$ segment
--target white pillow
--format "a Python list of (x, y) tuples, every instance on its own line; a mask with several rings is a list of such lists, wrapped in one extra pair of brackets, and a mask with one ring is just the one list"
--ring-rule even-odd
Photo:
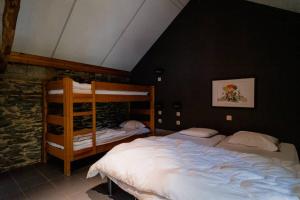
[(255, 132), (243, 131), (239, 131), (232, 135), (228, 141), (228, 143), (235, 144), (240, 144), (248, 146), (255, 147), (268, 151), (277, 151), (278, 149), (277, 143), (279, 142), (278, 139), (269, 135), (264, 134)]
[(217, 130), (205, 128), (188, 128), (190, 129), (186, 129), (179, 132), (180, 133), (186, 135), (198, 137), (210, 137), (217, 134), (218, 132)]
[(124, 128), (133, 129), (144, 128), (145, 126), (144, 124), (136, 120), (127, 120), (129, 121), (125, 121), (120, 124), (120, 127)]

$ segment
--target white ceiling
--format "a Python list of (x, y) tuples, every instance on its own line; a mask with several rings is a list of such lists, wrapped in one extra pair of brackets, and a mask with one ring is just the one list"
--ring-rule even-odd
[[(73, 61), (131, 71), (134, 67), (189, 1), (190, 0), (80, 0), (21, 0), (21, 7), (17, 23), (13, 51), (56, 58)], [(248, 0), (258, 3), (289, 10), (296, 12), (300, 12), (300, 0)], [(1, 21), (4, 4), (4, 0), (0, 0), (0, 19)], [(0, 34), (2, 31), (2, 26), (0, 26)]]
[[(13, 51), (67, 60), (131, 71), (133, 68), (170, 24), (188, 2), (190, 0), (81, 0), (21, 0), (21, 7), (18, 18), (13, 47)], [(0, 5), (3, 9), (4, 0), (0, 0)]]

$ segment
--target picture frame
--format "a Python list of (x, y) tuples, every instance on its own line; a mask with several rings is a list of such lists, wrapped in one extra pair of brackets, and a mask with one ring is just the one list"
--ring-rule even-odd
[(239, 79), (217, 80), (213, 80), (212, 83), (212, 106), (215, 107), (226, 107), (249, 108), (254, 108), (255, 106), (255, 78), (241, 78)]

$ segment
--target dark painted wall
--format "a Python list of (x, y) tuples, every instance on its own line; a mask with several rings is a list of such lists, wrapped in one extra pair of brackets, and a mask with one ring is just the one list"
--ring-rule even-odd
[[(299, 74), (300, 62), (300, 14), (256, 4), (241, 0), (214, 1), (208, 0), (192, 0), (144, 57), (132, 72), (132, 82), (145, 84), (154, 83), (155, 77), (153, 70), (158, 67), (165, 69), (163, 82), (156, 85), (157, 92), (156, 100), (164, 103), (163, 123), (157, 127), (167, 129), (176, 129), (175, 120), (175, 111), (172, 107), (173, 102), (178, 101), (182, 103), (182, 128), (197, 126), (214, 128), (228, 134), (238, 130), (248, 130), (265, 132), (278, 137), (282, 140), (296, 143), (300, 148), (300, 133), (299, 129), (300, 123), (299, 113), (300, 97), (300, 78)], [(256, 109), (222, 108), (211, 107), (211, 80), (216, 79), (241, 78), (245, 77), (256, 77)], [(225, 114), (230, 114), (234, 117), (232, 122), (225, 121)]]

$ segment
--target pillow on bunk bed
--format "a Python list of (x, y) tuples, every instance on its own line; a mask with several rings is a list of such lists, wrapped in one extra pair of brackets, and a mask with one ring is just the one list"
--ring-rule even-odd
[(135, 120), (127, 120), (129, 121), (125, 121), (120, 124), (120, 127), (125, 128), (131, 129), (135, 129), (144, 128), (145, 126), (142, 122)]
[(203, 138), (210, 137), (217, 134), (218, 132), (217, 130), (206, 128), (197, 128), (193, 127), (195, 128), (184, 129), (186, 130), (181, 130), (179, 133), (186, 135), (197, 137), (201, 137)]
[(73, 82), (73, 88), (84, 90), (91, 90), (91, 84), (85, 83), (81, 83), (74, 81)]
[(228, 143), (235, 144), (239, 144), (247, 146), (256, 147), (263, 150), (270, 151), (278, 151), (278, 144), (279, 140), (276, 138), (266, 134), (256, 132), (244, 131), (239, 131), (232, 135), (228, 141)]

